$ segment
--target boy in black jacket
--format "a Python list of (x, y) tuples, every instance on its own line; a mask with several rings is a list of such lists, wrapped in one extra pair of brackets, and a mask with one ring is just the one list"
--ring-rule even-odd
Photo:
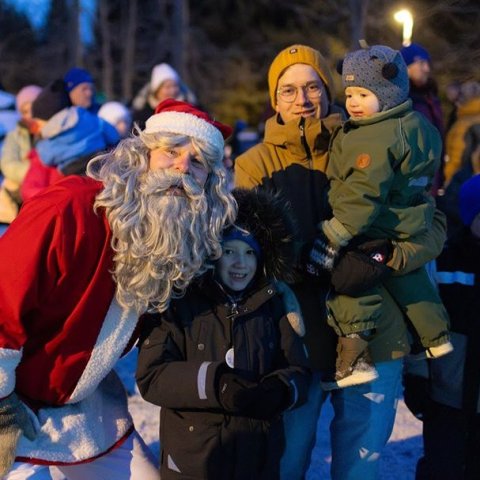
[(288, 280), (291, 274), (292, 244), (291, 225), (284, 206), (268, 194), (238, 189), (234, 194), (239, 206), (237, 222), (225, 231), (222, 257), (215, 263), (215, 268), (190, 287), (183, 299), (174, 301), (164, 315), (151, 317), (141, 345), (137, 373), (137, 383), (144, 398), (161, 407), (161, 475), (163, 480), (186, 478), (220, 480), (279, 479), (279, 462), (284, 442), (281, 415), (284, 410), (298, 406), (304, 402), (310, 378), (307, 357), (300, 335), (299, 311), (286, 313), (285, 285), (274, 280)]

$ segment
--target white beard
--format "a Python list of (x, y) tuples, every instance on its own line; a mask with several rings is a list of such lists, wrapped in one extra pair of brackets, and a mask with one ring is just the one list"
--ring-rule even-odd
[(143, 311), (147, 308), (162, 311), (166, 308), (171, 297), (180, 296), (196, 274), (205, 271), (204, 263), (212, 253), (212, 248), (208, 245), (210, 223), (208, 206), (206, 196), (202, 188), (188, 175), (170, 175), (163, 171), (147, 173), (140, 185), (134, 205), (127, 205), (132, 213), (126, 217), (123, 211), (121, 229), (116, 229), (116, 222), (111, 218), (112, 231), (116, 246), (115, 265), (115, 275), (117, 283), (117, 298), (123, 306), (134, 306), (138, 311)]

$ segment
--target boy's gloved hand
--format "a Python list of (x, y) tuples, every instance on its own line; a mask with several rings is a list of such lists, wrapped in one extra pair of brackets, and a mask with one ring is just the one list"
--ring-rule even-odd
[(278, 376), (270, 375), (262, 379), (258, 385), (257, 393), (254, 402), (246, 410), (246, 415), (263, 420), (269, 420), (274, 418), (283, 412), (289, 406), (290, 394), (290, 389)]
[(248, 406), (254, 401), (257, 393), (257, 388), (258, 384), (247, 379), (242, 376), (233, 369), (230, 369), (219, 375), (217, 385), (217, 394), (219, 402), (224, 410), (230, 413), (243, 413)]
[(10, 395), (0, 400), (0, 479), (7, 474), (15, 460), (16, 454), (16, 450), (18, 442), (22, 433), (31, 441), (37, 436), (33, 425), (24, 406), (14, 392)]
[(307, 260), (306, 267), (308, 273), (318, 276), (323, 271), (331, 272), (333, 269), (339, 254), (339, 247), (334, 246), (325, 235), (323, 232), (319, 231), (315, 239)]

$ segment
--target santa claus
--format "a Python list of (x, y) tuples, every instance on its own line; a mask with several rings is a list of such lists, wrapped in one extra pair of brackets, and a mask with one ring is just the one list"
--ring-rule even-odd
[(88, 177), (68, 176), (24, 204), (19, 215), (0, 240), (0, 477), (20, 479), (52, 479), (52, 465), (69, 479), (158, 479), (158, 473), (146, 447), (136, 432), (127, 409), (127, 398), (122, 385), (112, 369), (119, 357), (135, 342), (140, 316), (145, 311), (164, 311), (172, 297), (181, 296), (192, 278), (204, 271), (206, 261), (221, 254), (220, 238), (223, 227), (235, 219), (236, 205), (227, 188), (227, 173), (222, 162), (225, 138), (231, 134), (231, 128), (213, 120), (205, 113), (184, 102), (166, 100), (159, 105), (143, 130), (124, 140), (112, 151), (94, 158), (88, 165)]

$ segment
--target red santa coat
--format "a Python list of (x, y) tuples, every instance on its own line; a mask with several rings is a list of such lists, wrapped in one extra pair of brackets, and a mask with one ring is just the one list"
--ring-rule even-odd
[(94, 198), (103, 185), (89, 178), (69, 176), (24, 204), (20, 214), (0, 240), (0, 399), (15, 390), (30, 408), (39, 434), (33, 442), (21, 437), (17, 454), (31, 462), (72, 463), (86, 460), (103, 454), (128, 434), (132, 427), (124, 388), (111, 370), (132, 337), (137, 321), (136, 314), (122, 310), (114, 299), (115, 287), (112, 277), (112, 251), (110, 245), (111, 233), (104, 214), (93, 210)]

